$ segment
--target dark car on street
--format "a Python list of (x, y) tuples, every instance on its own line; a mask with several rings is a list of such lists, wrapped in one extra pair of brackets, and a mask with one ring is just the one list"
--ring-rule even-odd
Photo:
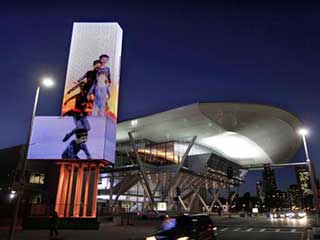
[(146, 240), (199, 240), (216, 239), (216, 232), (217, 228), (214, 226), (213, 222), (209, 216), (205, 214), (192, 214), (188, 215), (187, 214), (179, 216), (168, 217), (163, 221), (162, 225), (161, 230), (152, 236), (146, 238)]

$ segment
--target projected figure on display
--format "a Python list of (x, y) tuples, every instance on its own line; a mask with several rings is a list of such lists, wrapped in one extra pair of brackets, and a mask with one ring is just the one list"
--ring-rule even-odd
[(95, 60), (93, 63), (93, 69), (85, 73), (81, 78), (74, 82), (76, 85), (67, 92), (68, 94), (78, 87), (83, 83), (84, 83), (83, 87), (82, 88), (86, 91), (88, 92), (93, 84), (96, 82), (96, 77), (97, 73), (101, 68), (103, 64), (103, 62), (99, 60)]
[(91, 89), (90, 89), (87, 97), (90, 99), (92, 94), (94, 95), (94, 102), (92, 115), (95, 116), (104, 116), (107, 102), (110, 98), (110, 92), (108, 82), (108, 74), (105, 70), (101, 70), (97, 72), (97, 79), (96, 83), (92, 85)]
[(103, 54), (101, 55), (100, 55), (99, 59), (102, 63), (101, 69), (107, 72), (108, 76), (108, 83), (110, 87), (111, 84), (111, 73), (110, 69), (107, 65), (108, 62), (110, 58), (109, 57), (107, 54)]
[(69, 114), (74, 117), (73, 118), (75, 124), (75, 128), (65, 135), (65, 136), (62, 141), (64, 142), (68, 141), (70, 137), (71, 137), (75, 134), (77, 130), (81, 129), (85, 129), (88, 133), (90, 131), (91, 127), (87, 117), (87, 113), (85, 112), (76, 112), (70, 111), (65, 114), (65, 115)]
[[(73, 96), (68, 99), (64, 102), (64, 105), (67, 105), (70, 100), (75, 99), (75, 109), (80, 109), (79, 107), (82, 103), (86, 103), (86, 105), (84, 111), (87, 111), (88, 107), (89, 109), (92, 101), (88, 100), (86, 96), (94, 83), (96, 82), (96, 78), (98, 70), (101, 68), (102, 64), (103, 63), (99, 60), (95, 60), (93, 63), (93, 69), (85, 73), (81, 78), (74, 82), (76, 84), (72, 88), (67, 91), (67, 95), (71, 93), (79, 88), (80, 89), (80, 93)], [(80, 110), (83, 111), (83, 109)], [(85, 95), (85, 100), (84, 98)]]
[(70, 101), (75, 98), (75, 108), (70, 110), (64, 114), (62, 115), (65, 116), (73, 116), (74, 124), (75, 122), (75, 127), (73, 130), (66, 134), (64, 138), (63, 137), (63, 142), (67, 141), (78, 129), (84, 129), (88, 131), (90, 131), (91, 128), (89, 122), (87, 118), (87, 114), (86, 110), (88, 103), (87, 95), (87, 91), (83, 89), (80, 89), (80, 93), (73, 96), (66, 100), (64, 104), (65, 105)]
[(75, 132), (75, 134), (76, 138), (69, 143), (69, 144), (62, 154), (62, 158), (65, 159), (81, 159), (77, 156), (81, 149), (86, 155), (88, 160), (92, 158), (90, 153), (88, 149), (86, 144), (88, 137), (88, 131), (85, 129), (77, 129)]
[(80, 92), (78, 94), (74, 95), (66, 100), (64, 103), (64, 105), (67, 105), (71, 100), (75, 99), (75, 105), (73, 110), (70, 111), (77, 112), (86, 112), (87, 107), (89, 103), (87, 96), (88, 90), (87, 92), (84, 88), (80, 88)]

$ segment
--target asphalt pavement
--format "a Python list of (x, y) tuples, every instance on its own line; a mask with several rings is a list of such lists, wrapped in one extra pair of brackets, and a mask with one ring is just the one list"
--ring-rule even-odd
[[(310, 226), (310, 221), (285, 221), (287, 220), (272, 221), (264, 217), (248, 218), (232, 217), (231, 219), (226, 216), (222, 217), (213, 217), (214, 222), (218, 225), (218, 240), (251, 240), (249, 239), (258, 240), (299, 240), (308, 239), (308, 229)], [(134, 225), (130, 225), (116, 226), (111, 223), (102, 223), (99, 230), (59, 230), (59, 240), (82, 240), (86, 239), (93, 240), (135, 240), (142, 239), (155, 233), (162, 222), (155, 220), (140, 220), (134, 222)], [(20, 230), (15, 233), (15, 240), (44, 240), (50, 239), (48, 230)], [(0, 236), (1, 240), (7, 238), (7, 232), (1, 231)]]
[(236, 216), (232, 216), (232, 219), (227, 216), (212, 216), (212, 218), (215, 224), (219, 227), (237, 226), (238, 227), (247, 227), (266, 228), (264, 227), (271, 228), (279, 228), (277, 227), (286, 228), (309, 228), (313, 225), (314, 221), (314, 218), (309, 216), (309, 217), (301, 219), (272, 219), (265, 217), (267, 216), (261, 215), (263, 216), (251, 217), (246, 217), (244, 218)]
[(296, 232), (287, 232), (289, 231), (283, 232), (279, 232), (269, 231), (271, 232), (266, 231), (262, 232), (256, 231), (251, 231), (247, 232), (243, 231), (223, 231), (225, 232), (220, 232), (218, 236), (218, 240), (237, 240), (235, 239), (244, 240), (300, 240), (307, 239), (307, 232), (302, 231)]

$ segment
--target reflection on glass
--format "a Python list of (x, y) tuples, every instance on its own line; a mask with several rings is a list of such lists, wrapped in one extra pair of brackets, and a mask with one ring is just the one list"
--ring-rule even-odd
[(140, 157), (144, 162), (153, 164), (157, 165), (161, 165), (178, 164), (180, 161), (182, 157), (184, 151), (180, 151), (178, 143), (171, 141), (169, 142), (153, 144), (149, 144), (138, 148), (138, 152)]

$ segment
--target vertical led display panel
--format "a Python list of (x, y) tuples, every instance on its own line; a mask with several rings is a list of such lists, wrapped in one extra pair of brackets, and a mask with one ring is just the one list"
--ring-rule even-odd
[(115, 155), (116, 135), (118, 104), (122, 39), (122, 30), (117, 23), (74, 23), (73, 27), (71, 43), (61, 113), (62, 117), (37, 117), (35, 121), (28, 155), (28, 159), (66, 159), (70, 160), (75, 159), (83, 159), (106, 160), (114, 164)]
[(120, 65), (122, 42), (122, 31), (120, 27), (117, 23), (74, 23), (68, 65), (62, 107), (62, 115), (72, 115), (79, 112), (88, 114), (89, 116), (108, 117), (112, 119), (116, 122), (117, 116), (120, 73)]
[[(106, 134), (104, 130), (106, 127), (106, 118), (87, 117), (83, 118), (67, 117), (50, 117), (40, 116), (35, 118), (33, 131), (32, 133), (29, 150), (28, 159), (53, 160), (58, 160), (62, 159), (71, 160), (84, 159), (88, 160), (92, 159), (97, 160), (104, 160), (105, 146), (105, 138)], [(77, 128), (77, 121), (81, 121), (88, 126), (86, 128)]]

